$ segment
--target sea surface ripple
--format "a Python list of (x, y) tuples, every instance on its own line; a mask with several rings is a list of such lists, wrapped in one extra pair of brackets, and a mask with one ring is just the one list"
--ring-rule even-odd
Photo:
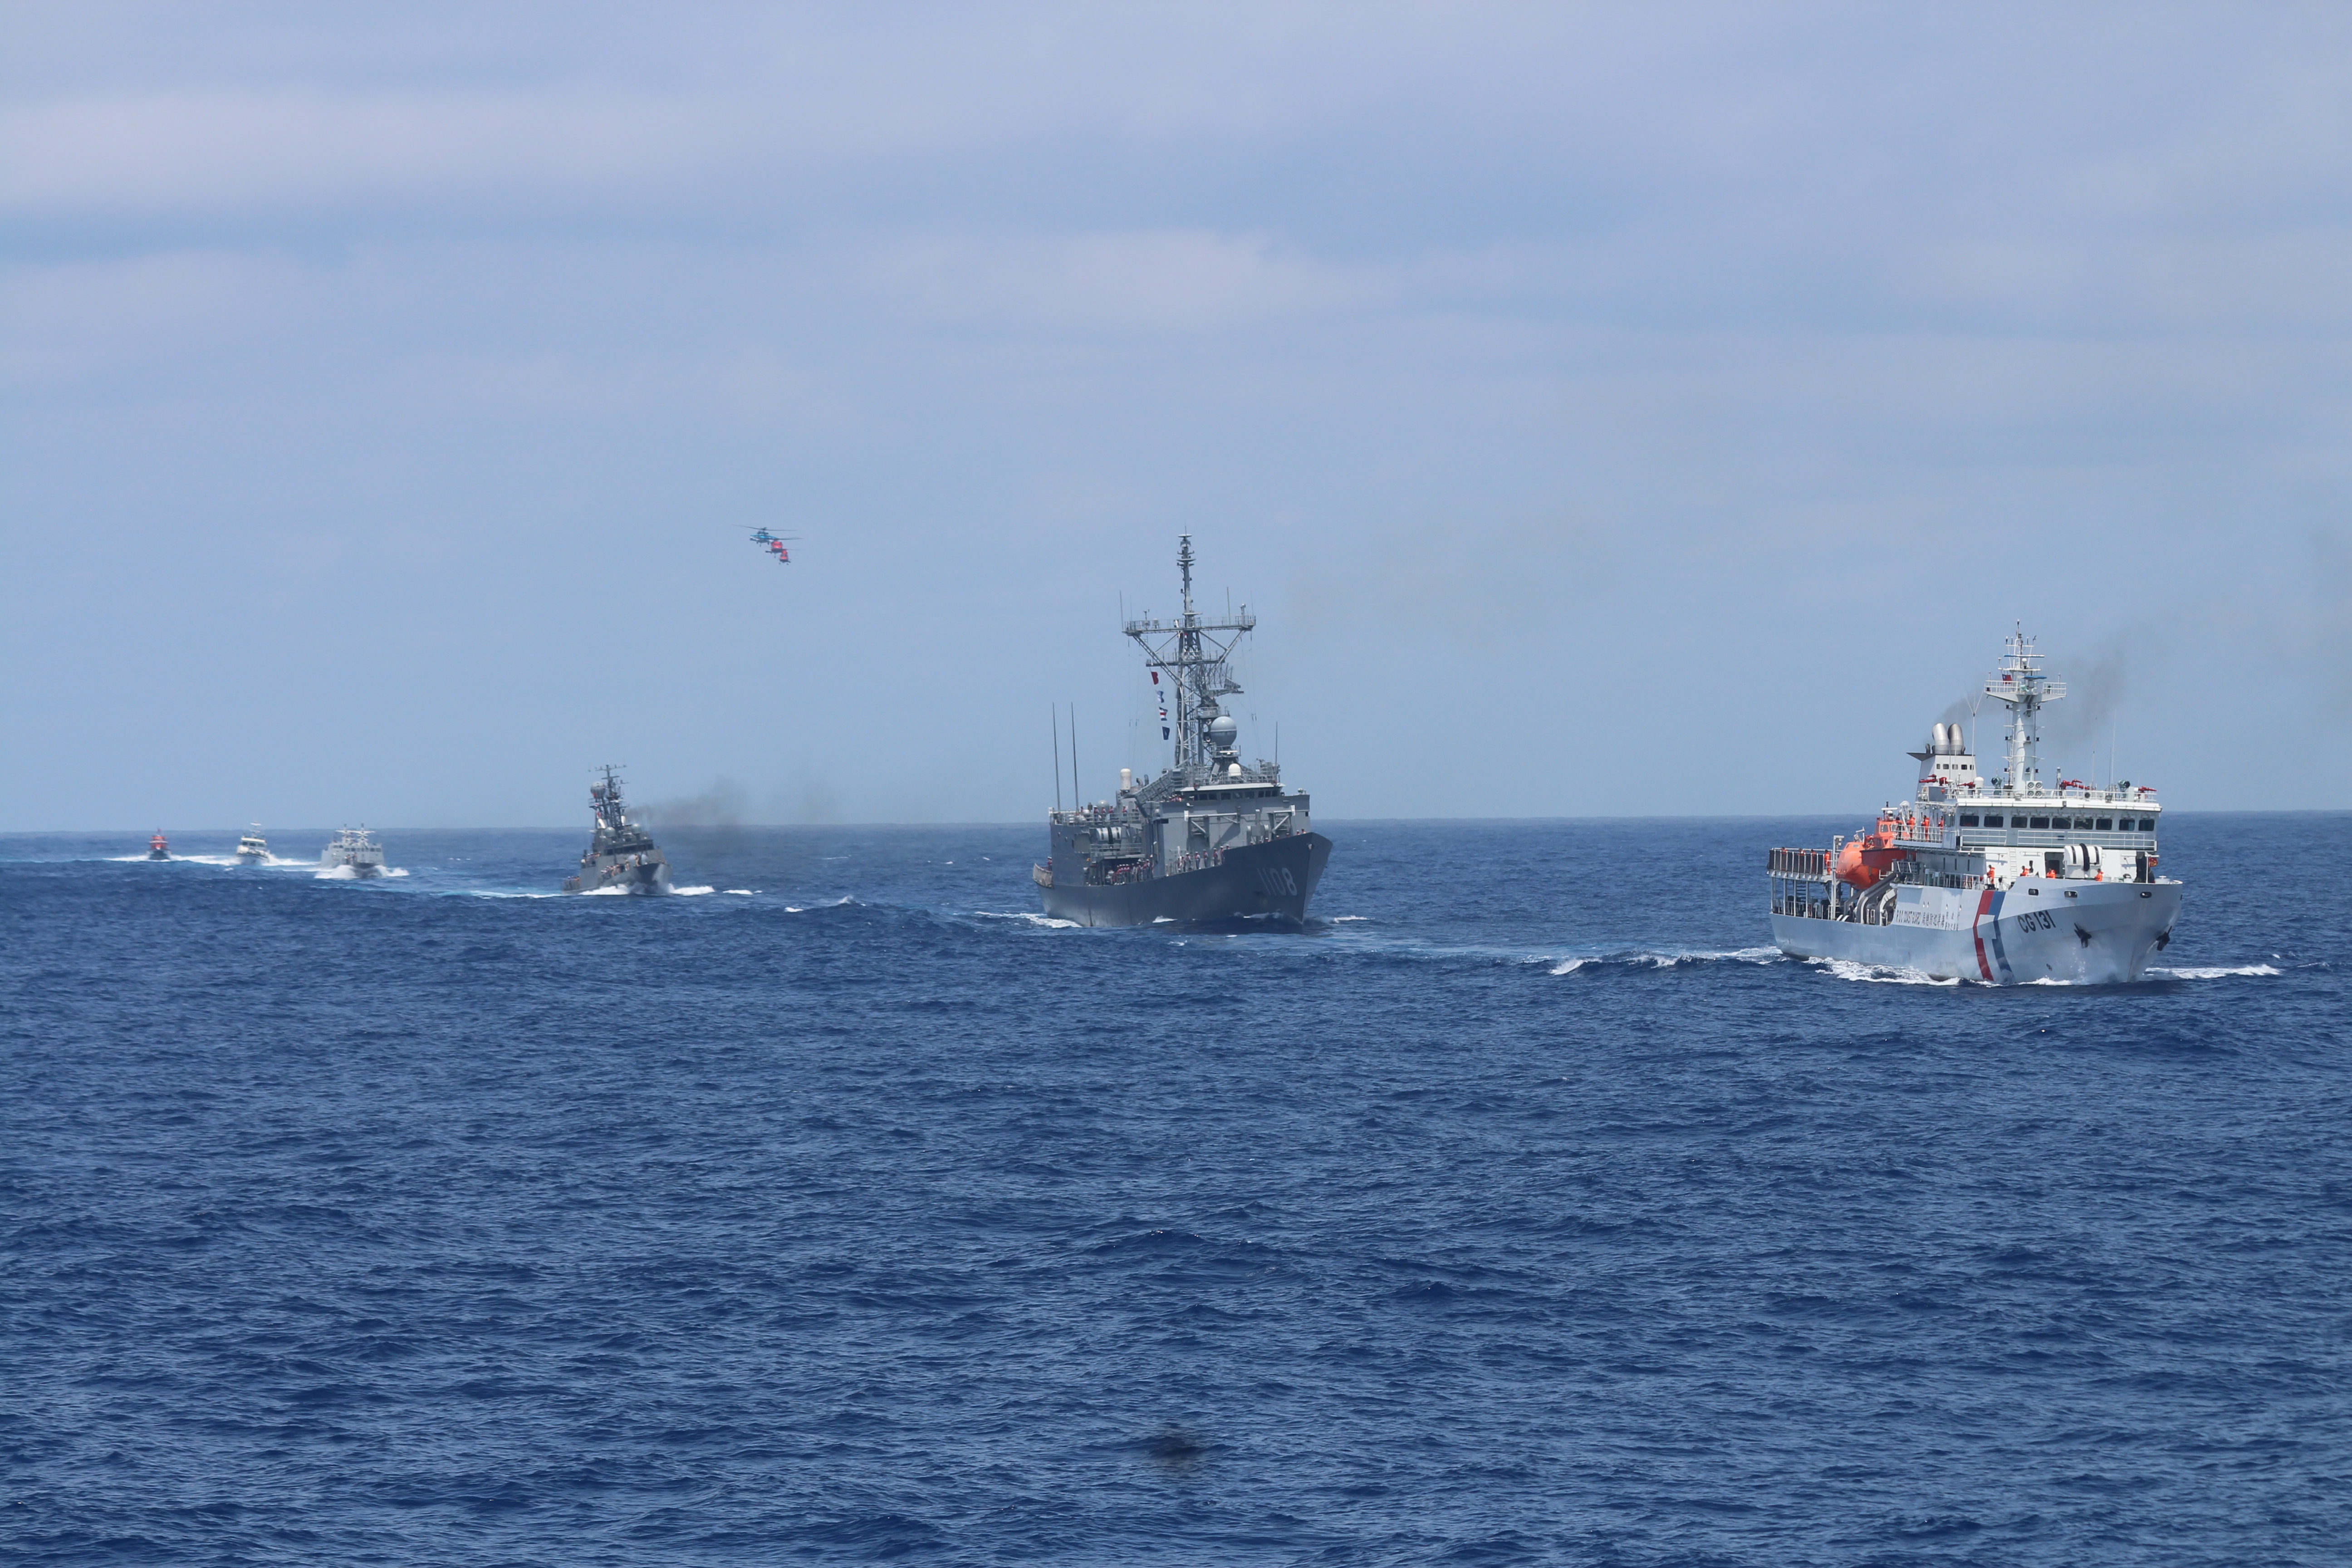
[(2165, 865), (2190, 885), (2163, 973), (2131, 987), (1996, 989), (1783, 960), (1767, 945), (1761, 851), (1849, 825), (1766, 820), (1345, 825), (1307, 932), (1070, 930), (1034, 914), (1032, 827), (711, 829), (666, 835), (686, 899), (555, 899), (581, 833), (383, 833), (399, 878), (366, 884), (226, 861), (235, 834), (173, 836), (211, 859), (142, 863), (141, 836), (0, 838), (0, 1557), (25, 1563), (736, 1563), (755, 1562), (1799, 1564), (2352, 1563), (2352, 1168), (2347, 1049), (2352, 817), (2187, 815), (2168, 821)]

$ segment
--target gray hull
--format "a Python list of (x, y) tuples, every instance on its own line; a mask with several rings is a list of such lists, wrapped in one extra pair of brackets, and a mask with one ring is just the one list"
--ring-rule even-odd
[(670, 870), (658, 850), (623, 856), (597, 856), (583, 860), (582, 873), (565, 880), (564, 892), (616, 892), (649, 896), (667, 894), (672, 890)]
[(1302, 924), (1332, 847), (1327, 837), (1310, 832), (1227, 849), (1218, 866), (1121, 884), (1041, 886), (1045, 914), (1087, 926), (1127, 926), (1158, 921), (1208, 922), (1263, 917), (1289, 925)]
[(1776, 943), (1795, 957), (1843, 960), (1881, 967), (1915, 970), (1936, 978), (2004, 984), (2037, 982), (2110, 984), (2139, 980), (2179, 918), (2181, 884), (2030, 879), (2005, 889), (1902, 888), (1893, 923), (1874, 925), (1780, 913), (1770, 916)]

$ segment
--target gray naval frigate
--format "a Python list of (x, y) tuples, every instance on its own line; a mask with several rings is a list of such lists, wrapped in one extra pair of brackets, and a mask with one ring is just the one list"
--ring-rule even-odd
[(645, 828), (628, 816), (616, 767), (606, 764), (589, 792), (595, 824), (590, 846), (582, 857), (580, 872), (564, 882), (564, 892), (587, 893), (667, 894), (671, 889), (671, 876), (666, 858)]
[(1220, 700), (1242, 691), (1227, 668), (1233, 648), (1256, 624), (1245, 606), (1228, 621), (1206, 621), (1194, 608), (1191, 585), (1194, 556), (1187, 534), (1179, 545), (1183, 611), (1172, 623), (1149, 618), (1127, 622), (1123, 631), (1141, 647), (1166, 710), (1171, 696), (1174, 720), (1162, 725), (1162, 740), (1173, 742), (1173, 763), (1155, 779), (1140, 784), (1124, 768), (1117, 797), (1052, 813), (1048, 862), (1033, 868), (1046, 915), (1090, 926), (1257, 920), (1300, 925), (1331, 851), (1330, 839), (1311, 830), (1308, 796), (1284, 789), (1275, 762), (1243, 763), (1236, 749), (1238, 726)]

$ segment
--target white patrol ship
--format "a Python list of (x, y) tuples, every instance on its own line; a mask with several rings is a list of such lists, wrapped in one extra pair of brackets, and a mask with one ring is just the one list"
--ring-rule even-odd
[(347, 868), (353, 877), (366, 879), (382, 875), (384, 864), (384, 849), (370, 837), (364, 826), (355, 829), (346, 826), (321, 850), (320, 866), (329, 872)]
[(1937, 978), (2005, 984), (2042, 981), (2100, 984), (2135, 981), (2168, 942), (2180, 908), (2181, 884), (2158, 875), (2158, 805), (2152, 787), (2123, 782), (2104, 789), (2064, 778), (2046, 786), (2039, 777), (2039, 710), (2064, 694), (2063, 683), (2043, 676), (2032, 641), (2020, 632), (1984, 691), (2009, 708), (2006, 772), (1990, 781), (1981, 780), (1960, 725), (1937, 723), (1925, 751), (1909, 754), (1922, 765), (1916, 797), (1884, 808), (1869, 834), (1833, 837), (1829, 847), (1783, 847), (1769, 851), (1768, 868), (1774, 940), (1789, 954), (1919, 971)]

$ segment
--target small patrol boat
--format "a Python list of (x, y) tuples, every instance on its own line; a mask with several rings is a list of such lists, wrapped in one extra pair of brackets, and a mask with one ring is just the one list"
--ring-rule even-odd
[(162, 861), (170, 859), (167, 838), (163, 831), (159, 830), (152, 837), (149, 852), (146, 858), (151, 860)]
[(2076, 779), (2040, 780), (2040, 710), (2065, 694), (2064, 684), (2043, 674), (2034, 643), (2019, 631), (1984, 691), (2009, 709), (2007, 756), (2001, 775), (1983, 781), (1960, 724), (1935, 724), (1924, 750), (1908, 754), (1921, 765), (1915, 798), (1884, 806), (1870, 831), (1819, 847), (1777, 847), (1767, 853), (1771, 925), (1778, 946), (1794, 957), (1836, 959), (1990, 984), (2129, 982), (2142, 977), (2153, 955), (2168, 946), (2181, 907), (2182, 884), (2158, 874), (2158, 832), (2161, 808), (2152, 786), (2123, 781), (2103, 789)]
[(236, 854), (239, 861), (255, 862), (264, 861), (270, 858), (266, 840), (261, 832), (261, 824), (250, 824), (251, 830), (240, 837)]
[(663, 895), (672, 891), (671, 874), (665, 857), (643, 826), (628, 816), (617, 769), (609, 763), (601, 770), (601, 778), (591, 785), (590, 797), (594, 822), (591, 844), (582, 857), (580, 872), (565, 880), (562, 890), (573, 893), (616, 891), (642, 895)]
[(368, 835), (364, 827), (355, 829), (346, 826), (325, 847), (320, 858), (321, 866), (327, 869), (348, 868), (355, 878), (372, 878), (383, 874), (385, 850)]

